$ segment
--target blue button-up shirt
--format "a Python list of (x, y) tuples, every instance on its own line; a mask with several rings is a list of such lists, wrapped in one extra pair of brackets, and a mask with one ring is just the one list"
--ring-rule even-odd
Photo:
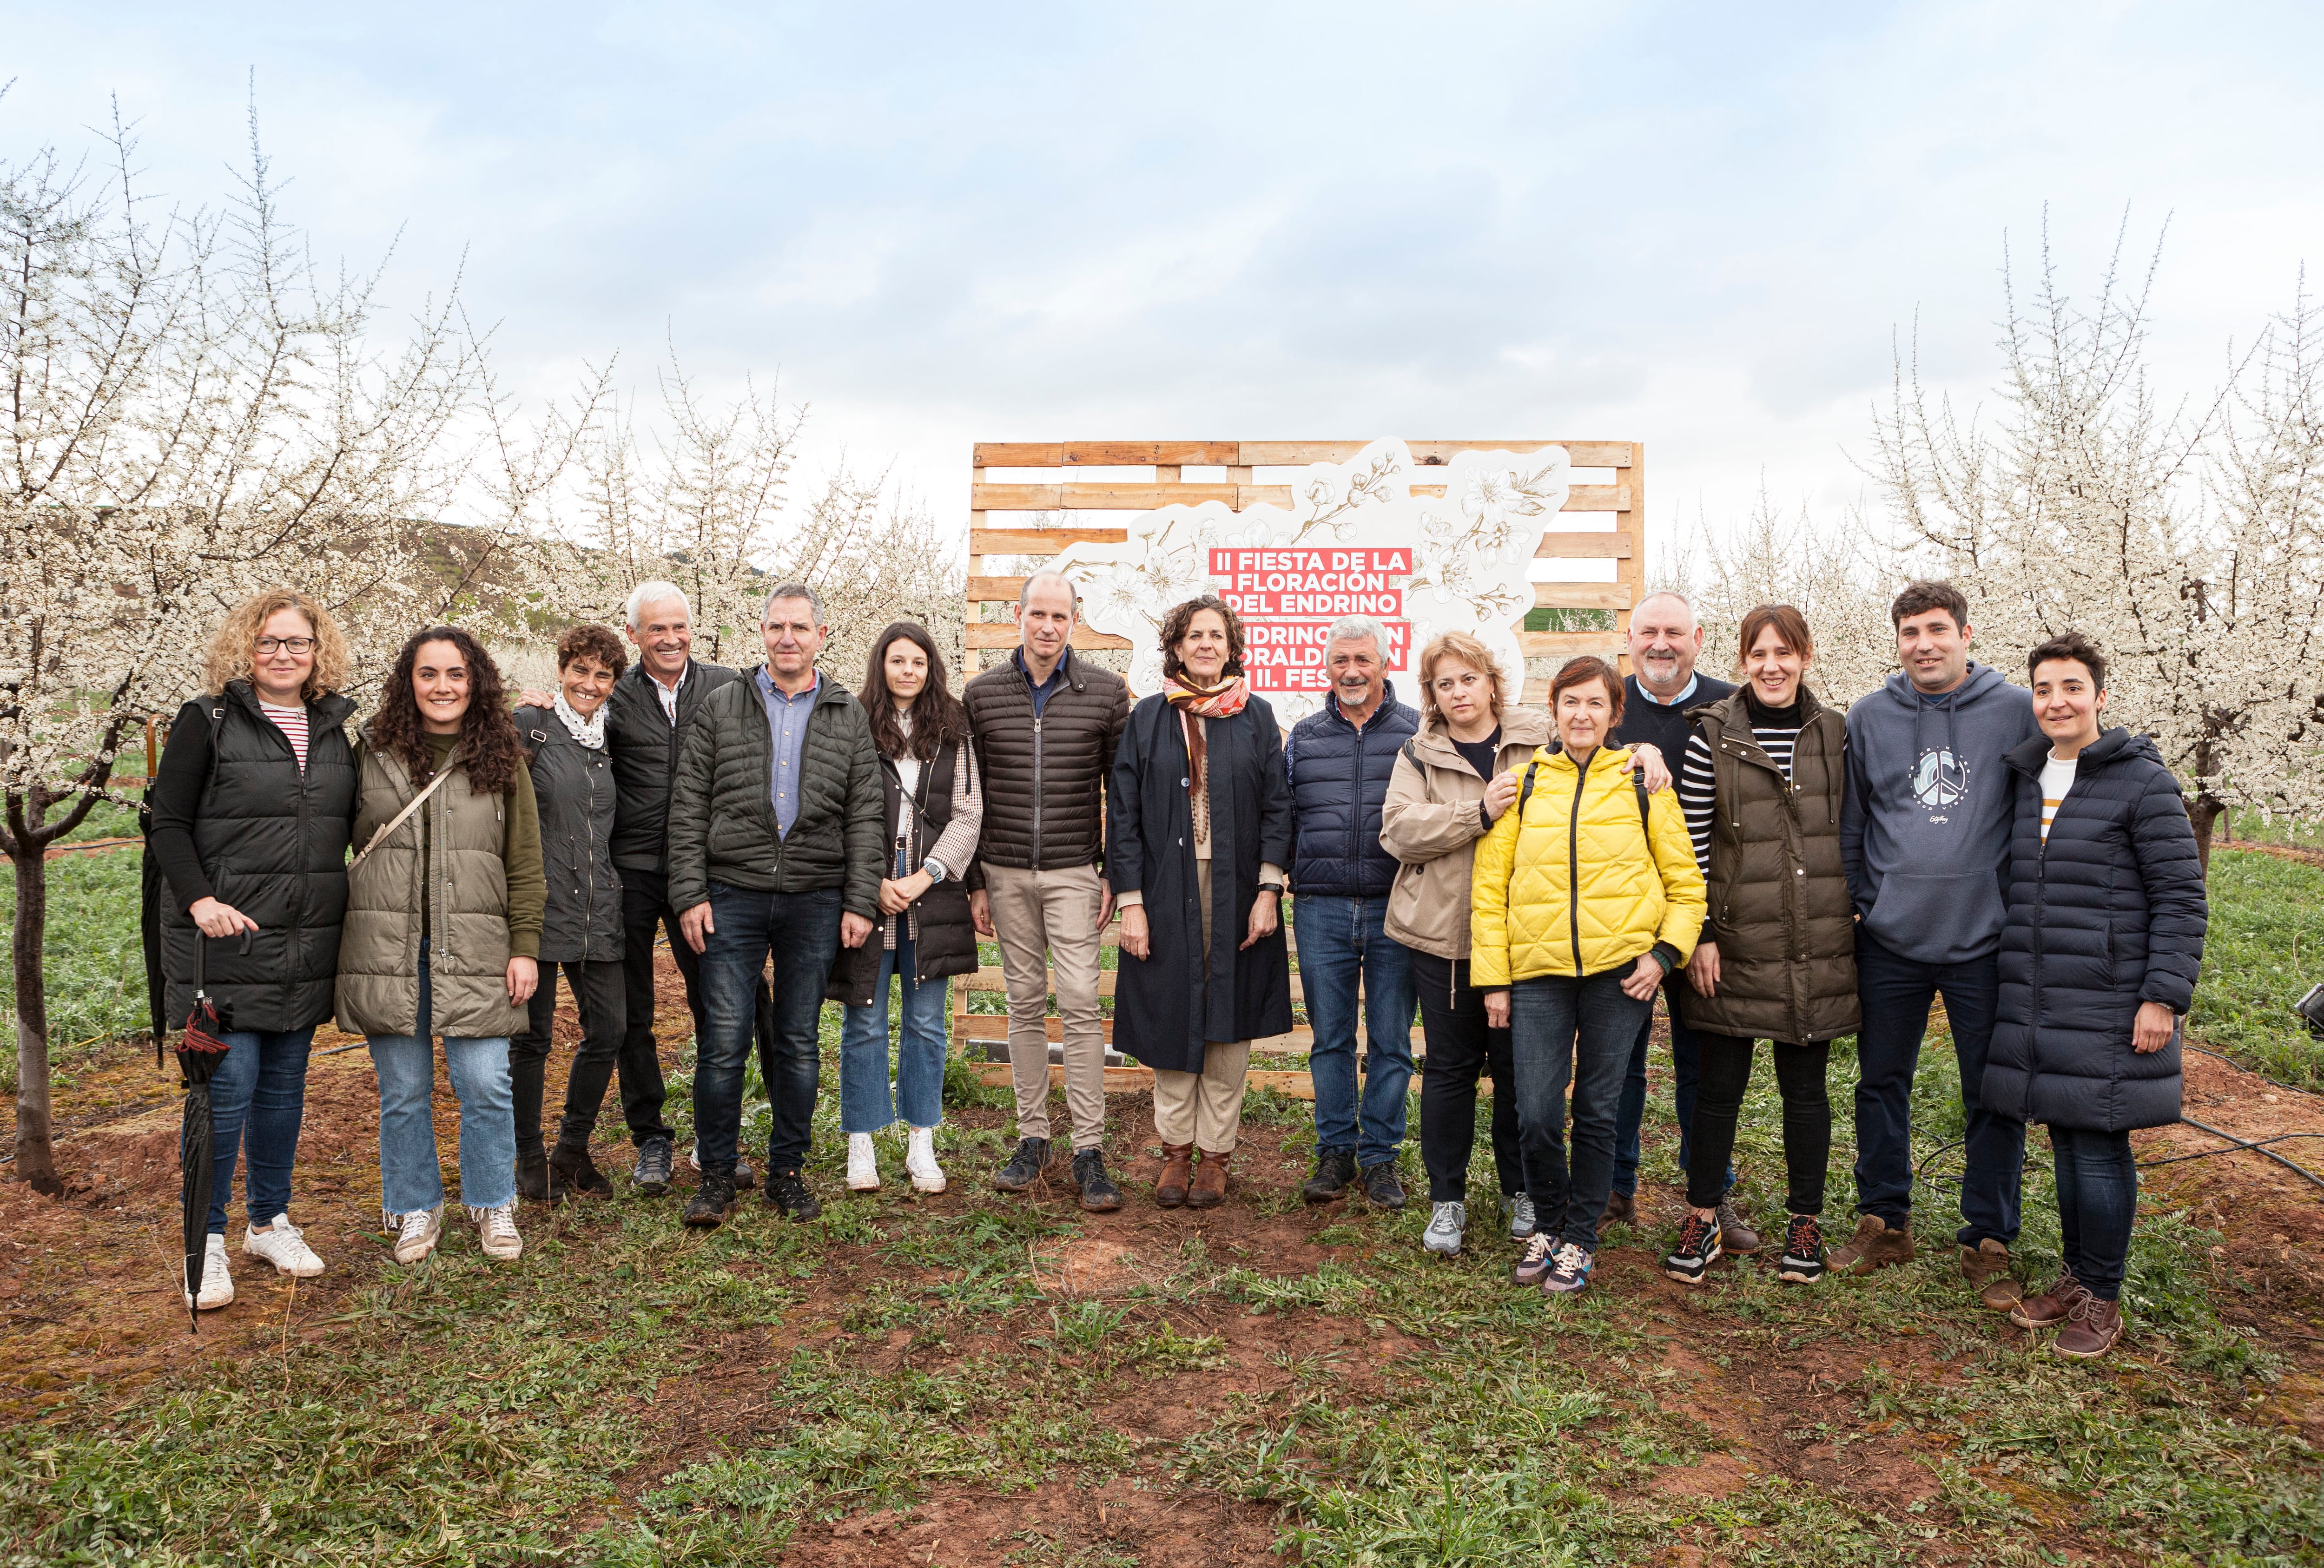
[(1060, 687), (1063, 678), (1065, 658), (1062, 655), (1047, 680), (1037, 683), (1033, 681), (1020, 647), (1012, 654), (1019, 672), (1027, 680), (1038, 720), (1041, 717), (1047, 700)]
[(1671, 698), (1666, 701), (1655, 695), (1642, 679), (1637, 684), (1640, 694), (1648, 701), (1665, 707), (1683, 706), (1693, 696), (1700, 684), (1700, 676), (1691, 673), (1687, 685)]
[(773, 684), (765, 666), (760, 667), (755, 679), (766, 710), (771, 740), (770, 796), (780, 835), (786, 839), (797, 817), (800, 797), (801, 750), (807, 724), (819, 695), (819, 671), (808, 687), (795, 696), (786, 695)]

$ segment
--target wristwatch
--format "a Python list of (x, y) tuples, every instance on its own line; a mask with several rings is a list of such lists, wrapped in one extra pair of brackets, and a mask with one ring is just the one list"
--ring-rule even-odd
[(1280, 896), (1286, 892), (1286, 887), (1285, 883), (1269, 881), (1259, 883), (1259, 890), (1263, 892), (1272, 892)]
[(942, 862), (932, 857), (924, 858), (922, 869), (927, 872), (934, 882), (941, 882), (946, 880), (949, 873)]

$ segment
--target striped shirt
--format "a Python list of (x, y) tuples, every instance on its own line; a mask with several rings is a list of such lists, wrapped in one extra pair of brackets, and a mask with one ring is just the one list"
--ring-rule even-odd
[(2053, 820), (2074, 780), (2078, 770), (2078, 758), (2060, 760), (2053, 755), (2046, 759), (2040, 779), (2043, 798), (2041, 819), (2041, 836), (2045, 843)]
[(307, 763), (309, 740), (309, 718), (305, 708), (278, 706), (261, 701), (258, 705), (263, 715), (272, 721), (288, 738), (302, 775)]
[[(1700, 728), (1692, 728), (1690, 733), (1675, 787), (1701, 871), (1709, 876), (1711, 841), (1716, 804), (1714, 764), (1708, 741)], [(1781, 771), (1787, 785), (1792, 778), (1794, 754), (1799, 724), (1762, 726), (1755, 724), (1751, 732), (1755, 742)]]

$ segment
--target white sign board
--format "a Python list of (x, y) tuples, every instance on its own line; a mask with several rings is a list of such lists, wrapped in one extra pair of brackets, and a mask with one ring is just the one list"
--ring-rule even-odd
[[(1406, 700), (1416, 702), (1415, 664), (1429, 638), (1446, 631), (1470, 632), (1492, 650), (1512, 690), (1522, 690), (1525, 662), (1516, 636), (1536, 600), (1528, 572), (1544, 532), (1567, 499), (1571, 460), (1562, 446), (1525, 454), (1465, 450), (1443, 465), (1417, 466), (1400, 438), (1373, 442), (1347, 464), (1314, 464), (1294, 485), (1290, 509), (1262, 505), (1237, 512), (1222, 502), (1171, 506), (1135, 516), (1124, 544), (1074, 544), (1056, 562), (1082, 594), (1084, 623), (1135, 644), (1130, 683), (1140, 694), (1161, 688), (1159, 624), (1172, 606), (1207, 591), (1233, 603), (1246, 628), (1246, 678), (1286, 725), (1317, 708), (1329, 689), (1322, 659), (1327, 629), (1342, 614), (1371, 615), (1388, 628), (1388, 665)], [(1411, 494), (1414, 484), (1443, 485), (1442, 496)]]

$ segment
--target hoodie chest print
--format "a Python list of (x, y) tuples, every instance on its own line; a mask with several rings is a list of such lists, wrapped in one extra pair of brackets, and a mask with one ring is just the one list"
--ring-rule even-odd
[[(1953, 806), (1969, 795), (1970, 768), (1949, 748), (1923, 750), (1912, 771), (1911, 787), (1913, 797), (1921, 806), (1933, 812)], [(1949, 819), (1939, 815), (1929, 818), (1933, 823), (1942, 823)]]

